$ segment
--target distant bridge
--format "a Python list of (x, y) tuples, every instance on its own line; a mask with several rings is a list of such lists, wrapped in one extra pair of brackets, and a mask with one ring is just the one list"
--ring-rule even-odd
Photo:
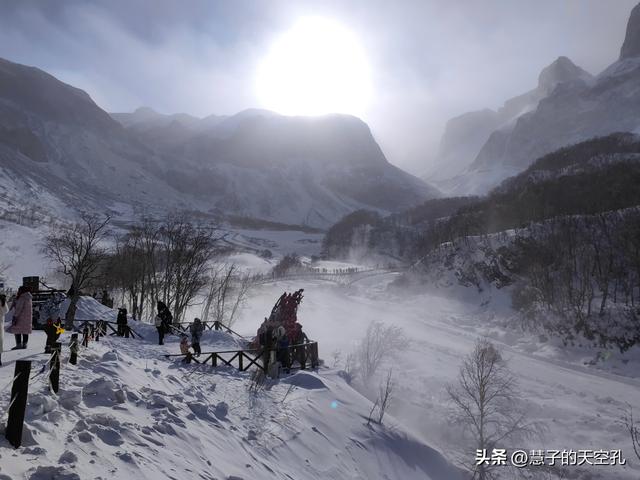
[(345, 269), (318, 269), (301, 271), (278, 276), (271, 274), (253, 276), (253, 284), (267, 284), (293, 280), (318, 280), (331, 282), (345, 286), (351, 285), (366, 278), (382, 275), (405, 272), (407, 268), (376, 268), (364, 269), (349, 268)]

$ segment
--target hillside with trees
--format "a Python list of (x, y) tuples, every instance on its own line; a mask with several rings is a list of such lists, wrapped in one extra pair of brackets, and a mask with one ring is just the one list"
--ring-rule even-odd
[(640, 342), (640, 321), (637, 307), (640, 291), (640, 140), (632, 134), (619, 133), (569, 146), (542, 157), (521, 174), (507, 180), (486, 196), (432, 200), (403, 213), (384, 217), (363, 212), (346, 217), (331, 228), (324, 241), (324, 254), (341, 259), (356, 252), (359, 256), (384, 255), (400, 258), (413, 267), (399, 285), (410, 280), (426, 284), (442, 278), (447, 272), (455, 277), (457, 283), (483, 290), (487, 288), (509, 288), (513, 305), (528, 328), (559, 334), (569, 344), (580, 337), (601, 346), (614, 345), (623, 351)]

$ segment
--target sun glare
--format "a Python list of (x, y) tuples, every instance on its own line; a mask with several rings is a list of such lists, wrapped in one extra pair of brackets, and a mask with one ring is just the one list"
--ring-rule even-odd
[(264, 60), (259, 66), (257, 76), (257, 93), (260, 101), (264, 107), (286, 115), (320, 115), (330, 113), (345, 113), (363, 116), (371, 95), (371, 84), (369, 68), (365, 52), (356, 36), (351, 32), (339, 24), (327, 19), (317, 18), (304, 18), (275, 41)]

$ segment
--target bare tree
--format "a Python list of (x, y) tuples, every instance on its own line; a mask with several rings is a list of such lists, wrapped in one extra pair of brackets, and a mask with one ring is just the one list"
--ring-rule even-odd
[(273, 277), (282, 277), (290, 273), (294, 273), (302, 268), (302, 263), (300, 258), (298, 254), (294, 253), (291, 253), (286, 255), (273, 267), (272, 272)]
[(249, 275), (240, 273), (236, 264), (217, 264), (210, 269), (209, 281), (209, 285), (202, 312), (202, 320), (206, 322), (210, 317), (224, 325), (231, 327), (235, 321), (239, 312), (246, 300), (251, 283), (251, 278)]
[(179, 321), (183, 316), (186, 309), (206, 284), (208, 266), (215, 253), (215, 242), (214, 229), (194, 225), (176, 217), (168, 219), (161, 229), (161, 240), (160, 244), (161, 264), (164, 268), (160, 272), (162, 291), (162, 298), (169, 308), (173, 309), (175, 321)]
[(391, 368), (388, 372), (385, 382), (380, 386), (378, 398), (378, 418), (377, 420), (379, 424), (382, 424), (384, 416), (391, 403), (393, 399), (393, 394), (395, 383), (393, 380), (393, 374)]
[(135, 317), (142, 318), (144, 311), (153, 310), (157, 301), (161, 300), (172, 310), (175, 321), (180, 321), (188, 307), (194, 304), (195, 299), (207, 285), (210, 263), (217, 253), (216, 244), (215, 228), (191, 222), (171, 214), (163, 222), (145, 218), (124, 235), (117, 239), (115, 253), (110, 257), (108, 272), (111, 281), (121, 293), (124, 302), (128, 304)]
[(9, 265), (4, 263), (0, 263), (0, 281), (4, 282), (5, 278), (5, 276), (4, 278), (5, 273), (9, 267)]
[(375, 402), (373, 403), (368, 416), (367, 422), (367, 426), (369, 426), (373, 420), (375, 411), (378, 407), (379, 402), (379, 398), (376, 398)]
[(640, 459), (640, 426), (637, 422), (637, 418), (634, 418), (633, 408), (631, 405), (627, 405), (627, 409), (624, 411), (622, 419), (622, 424), (625, 428), (629, 434), (631, 439), (634, 452), (639, 461)]
[[(453, 405), (453, 413), (454, 421), (462, 426), (466, 435), (478, 451), (490, 452), (495, 448), (509, 448), (508, 443), (530, 437), (540, 431), (536, 423), (528, 422), (524, 414), (519, 411), (517, 386), (515, 378), (505, 365), (500, 353), (492, 343), (484, 339), (480, 339), (476, 343), (473, 351), (465, 359), (460, 370), (458, 384), (447, 387), (447, 393)], [(476, 464), (467, 466), (473, 473), (473, 478), (481, 480), (496, 478), (493, 470), (495, 466), (483, 461)]]
[(341, 350), (337, 349), (332, 352), (332, 360), (333, 358), (332, 367), (337, 369), (341, 362), (342, 355)]
[(386, 325), (382, 322), (376, 321), (370, 324), (356, 352), (358, 361), (358, 365), (363, 383), (368, 384), (382, 363), (407, 344), (407, 340), (401, 328), (393, 325)]
[(145, 272), (146, 265), (145, 258), (141, 243), (141, 237), (139, 229), (135, 228), (132, 231), (116, 239), (114, 252), (109, 256), (105, 270), (105, 275), (108, 279), (109, 284), (120, 293), (123, 303), (127, 304), (134, 319), (141, 319), (145, 300), (146, 277)]
[(56, 228), (46, 237), (43, 250), (46, 256), (58, 264), (60, 271), (71, 280), (70, 297), (70, 303), (65, 316), (65, 327), (72, 330), (78, 301), (82, 290), (88, 288), (97, 277), (101, 265), (106, 256), (106, 249), (101, 245), (107, 234), (107, 227), (110, 220), (109, 215), (102, 218), (95, 215), (83, 214), (80, 221), (70, 226), (64, 226)]
[(346, 357), (344, 363), (344, 368), (338, 372), (338, 375), (344, 379), (350, 386), (355, 379), (357, 375), (357, 362), (356, 357), (354, 353), (349, 353)]

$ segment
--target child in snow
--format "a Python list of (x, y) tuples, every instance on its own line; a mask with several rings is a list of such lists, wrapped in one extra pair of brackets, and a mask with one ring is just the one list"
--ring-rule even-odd
[(182, 361), (185, 363), (190, 363), (192, 359), (192, 355), (189, 349), (190, 345), (189, 344), (187, 335), (183, 334), (182, 333), (180, 344), (180, 350), (183, 355), (185, 355), (185, 357)]

